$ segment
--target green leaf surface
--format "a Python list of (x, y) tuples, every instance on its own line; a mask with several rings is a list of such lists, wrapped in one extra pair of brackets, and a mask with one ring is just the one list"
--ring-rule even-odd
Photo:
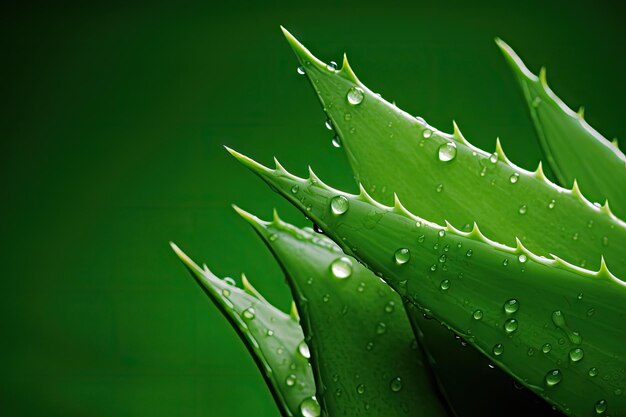
[(284, 270), (301, 318), (301, 324), (310, 349), (312, 365), (317, 387), (317, 396), (325, 416), (404, 416), (409, 415), (435, 417), (448, 415), (412, 331), (398, 294), (366, 268), (353, 259), (346, 257), (339, 247), (329, 239), (310, 230), (297, 228), (280, 220), (275, 212), (273, 222), (263, 221), (241, 209), (235, 208), (262, 238)]
[(453, 330), (512, 376), (566, 414), (578, 416), (596, 416), (597, 412), (621, 416), (626, 414), (626, 350), (623, 345), (626, 338), (626, 285), (609, 272), (604, 261), (597, 272), (582, 269), (557, 258), (550, 259), (534, 255), (518, 241), (514, 248), (488, 240), (476, 226), (471, 232), (462, 232), (448, 223), (441, 226), (413, 215), (396, 199), (393, 208), (376, 202), (361, 188), (361, 195), (346, 194), (328, 187), (313, 175), (308, 179), (302, 179), (287, 172), (280, 166), (272, 170), (233, 152), (236, 157), (316, 223), (347, 253), (355, 257), (386, 280), (398, 293)]
[(226, 318), (236, 331), (254, 359), (270, 390), (283, 417), (303, 416), (302, 408), (319, 411), (319, 405), (315, 398), (315, 384), (311, 367), (306, 357), (302, 354), (304, 342), (303, 332), (296, 318), (284, 313), (267, 302), (250, 284), (243, 275), (244, 290), (232, 285), (217, 277), (206, 268), (202, 269), (175, 245), (170, 245), (208, 297)]
[(518, 79), (540, 142), (548, 163), (562, 185), (571, 186), (576, 179), (583, 193), (594, 201), (603, 202), (607, 199), (611, 202), (611, 210), (621, 218), (626, 218), (626, 157), (619, 148), (590, 126), (584, 118), (584, 109), (574, 112), (548, 87), (545, 68), (541, 69), (539, 76), (534, 75), (525, 65), (512, 48), (500, 39), (495, 40)]
[(341, 70), (335, 70), (320, 61), (285, 30), (285, 34), (318, 96), (336, 132), (340, 138), (356, 178), (373, 197), (385, 204), (392, 204), (394, 192), (398, 195), (409, 210), (420, 214), (423, 218), (442, 224), (446, 221), (467, 232), (476, 221), (488, 238), (512, 246), (518, 237), (527, 248), (540, 255), (556, 254), (574, 264), (594, 269), (599, 268), (601, 255), (616, 274), (626, 277), (626, 224), (611, 213), (608, 204), (599, 208), (584, 198), (576, 184), (569, 191), (549, 182), (540, 166), (534, 173), (521, 169), (507, 159), (498, 140), (494, 153), (487, 153), (471, 145), (456, 127), (453, 134), (444, 133), (427, 124), (423, 119), (411, 116), (373, 92), (357, 79), (345, 58)]

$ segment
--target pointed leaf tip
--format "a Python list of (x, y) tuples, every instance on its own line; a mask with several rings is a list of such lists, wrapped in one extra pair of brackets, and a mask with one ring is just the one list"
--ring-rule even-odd
[(248, 212), (233, 204), (232, 207), (239, 215), (256, 229), (259, 230), (264, 230), (269, 223), (260, 219), (256, 216)]
[(281, 29), (286, 39), (297, 57), (301, 64), (306, 65), (312, 64), (316, 66), (321, 69), (324, 69), (326, 65), (318, 59), (285, 28), (281, 25)]
[(249, 168), (253, 171), (258, 173), (263, 172), (271, 172), (273, 171), (269, 168), (240, 153), (226, 146), (224, 146), (227, 151), (240, 162)]

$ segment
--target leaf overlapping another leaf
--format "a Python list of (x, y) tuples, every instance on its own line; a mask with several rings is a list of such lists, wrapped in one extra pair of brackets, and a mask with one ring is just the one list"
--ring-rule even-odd
[[(476, 226), (471, 232), (462, 232), (450, 224), (438, 225), (413, 215), (396, 199), (393, 208), (375, 202), (363, 189), (358, 197), (329, 188), (313, 175), (308, 179), (297, 178), (280, 167), (269, 169), (231, 150), (233, 155), (315, 222), (347, 253), (354, 256), (386, 280), (397, 292), (456, 332), (523, 384), (556, 406), (564, 413), (579, 416), (593, 416), (597, 407), (609, 406), (606, 413), (620, 415), (626, 412), (626, 353), (622, 343), (626, 339), (625, 284), (611, 273), (603, 260), (597, 272), (579, 268), (558, 258), (548, 259), (532, 253), (518, 241), (514, 248), (488, 240)], [(338, 213), (332, 206), (337, 199), (344, 200), (348, 209)], [(295, 194), (291, 191), (296, 185), (299, 191)]]

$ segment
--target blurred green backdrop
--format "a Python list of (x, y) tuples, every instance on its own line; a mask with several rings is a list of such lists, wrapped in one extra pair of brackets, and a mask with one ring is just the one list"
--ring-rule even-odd
[(608, 2), (531, 2), (475, 4), (462, 1), (358, 4), (290, 2), (151, 5), (113, 3), (42, 6), (24, 3), (2, 13), (3, 131), (0, 153), (2, 252), (0, 409), (5, 416), (276, 416), (277, 411), (259, 373), (233, 331), (197, 287), (167, 246), (170, 239), (219, 274), (236, 276), (244, 270), (261, 292), (283, 309), (289, 305), (289, 295), (279, 269), (258, 238), (229, 208), (232, 201), (266, 218), (277, 205), (285, 218), (303, 226), (304, 220), (222, 150), (223, 143), (269, 164), (274, 154), (292, 171), (303, 175), (309, 163), (327, 183), (355, 190), (343, 151), (332, 148), (319, 104), (306, 80), (296, 74), (296, 62), (277, 25), (284, 24), (322, 59), (339, 61), (345, 50), (360, 79), (405, 109), (448, 131), (454, 118), (469, 140), (489, 150), (499, 135), (510, 158), (524, 168), (534, 168), (541, 157), (520, 91), (492, 39), (496, 34), (511, 44), (533, 70), (547, 64), (550, 85), (572, 108), (584, 104), (589, 122), (610, 138), (626, 132), (625, 37), (624, 10)]

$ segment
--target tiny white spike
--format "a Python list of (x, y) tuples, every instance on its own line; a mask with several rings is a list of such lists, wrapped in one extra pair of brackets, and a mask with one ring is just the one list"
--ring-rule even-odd
[(546, 71), (546, 67), (541, 67), (539, 75), (539, 79), (543, 87), (544, 86), (546, 88), (548, 87)]
[(275, 169), (276, 170), (284, 173), (288, 172), (286, 170), (281, 164), (276, 157), (274, 157)]
[(291, 305), (290, 314), (291, 318), (298, 322), (300, 321), (300, 317), (298, 312), (297, 307), (294, 301), (292, 301)]
[(610, 216), (613, 216), (613, 214), (610, 208), (608, 199), (606, 199), (604, 204), (601, 206), (600, 210), (606, 213)]
[(542, 161), (539, 161), (537, 168), (534, 173), (535, 177), (539, 178), (537, 179), (547, 180), (547, 178), (544, 172), (543, 168)]
[(279, 225), (283, 223), (279, 216), (278, 212), (276, 208), (274, 208), (273, 211), (273, 221), (274, 223)]
[(500, 140), (499, 138), (500, 137), (496, 138), (496, 144), (495, 151), (497, 152), (499, 159), (500, 159), (510, 165), (510, 161), (506, 155), (504, 151)]
[(459, 141), (464, 144), (469, 145), (469, 143), (465, 137), (463, 135), (457, 123), (453, 119), (453, 136)]
[(317, 184), (324, 185), (324, 184), (315, 173), (313, 170), (311, 166), (308, 166), (309, 177), (308, 180), (313, 184)]
[(577, 114), (580, 119), (584, 119), (585, 115), (585, 110), (584, 106), (581, 106), (577, 112)]

